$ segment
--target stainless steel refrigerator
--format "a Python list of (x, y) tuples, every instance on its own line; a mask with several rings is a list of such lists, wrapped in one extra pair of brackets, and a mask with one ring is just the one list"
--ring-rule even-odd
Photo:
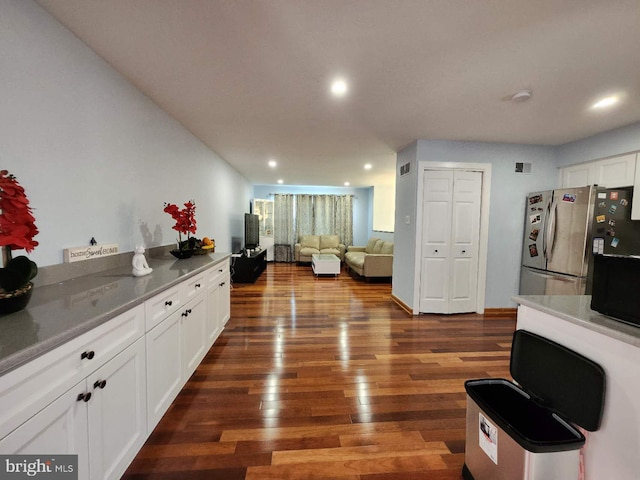
[(531, 193), (527, 196), (520, 282), (520, 295), (580, 295), (586, 293), (590, 259), (592, 250), (591, 234), (596, 194), (596, 186), (581, 187)]

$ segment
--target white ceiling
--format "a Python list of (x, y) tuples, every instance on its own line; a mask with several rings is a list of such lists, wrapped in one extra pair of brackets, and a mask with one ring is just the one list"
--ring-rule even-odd
[[(417, 139), (441, 139), (558, 145), (640, 120), (640, 0), (37, 0), (46, 9), (154, 101), (255, 184), (275, 184), (278, 178), (291, 185), (339, 185), (366, 186), (380, 183), (395, 171), (395, 153)], [(609, 112), (593, 112), (587, 107), (600, 97), (612, 93), (621, 93), (625, 100)], [(329, 83), (338, 74), (350, 82), (350, 94), (341, 100), (329, 96)], [(519, 104), (507, 100), (514, 92), (532, 88), (533, 98)], [(271, 157), (279, 162), (276, 170), (266, 166)], [(365, 162), (374, 165), (369, 172), (362, 170)]]

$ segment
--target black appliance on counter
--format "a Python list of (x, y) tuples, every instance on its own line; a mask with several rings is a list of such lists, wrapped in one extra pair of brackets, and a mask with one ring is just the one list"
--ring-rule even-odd
[(640, 256), (632, 256), (610, 255), (594, 255), (593, 286), (591, 305), (591, 309), (603, 314), (636, 326), (640, 326)]

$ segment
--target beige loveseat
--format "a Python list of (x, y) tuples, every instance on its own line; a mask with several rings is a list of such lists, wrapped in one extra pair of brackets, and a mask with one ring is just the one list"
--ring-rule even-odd
[(294, 245), (294, 260), (297, 262), (312, 262), (312, 254), (334, 254), (343, 262), (346, 249), (345, 245), (341, 244), (338, 235), (302, 235), (299, 242)]
[(344, 260), (346, 265), (353, 271), (366, 278), (379, 277), (391, 277), (393, 268), (393, 252), (394, 244), (374, 237), (371, 237), (366, 246), (348, 246)]

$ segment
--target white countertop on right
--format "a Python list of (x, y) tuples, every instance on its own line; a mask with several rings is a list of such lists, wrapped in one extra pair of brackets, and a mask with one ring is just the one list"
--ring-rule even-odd
[(640, 326), (635, 326), (598, 313), (590, 308), (591, 296), (587, 295), (520, 295), (512, 297), (513, 301), (520, 305), (526, 306), (557, 317), (588, 329), (635, 346), (640, 348)]

